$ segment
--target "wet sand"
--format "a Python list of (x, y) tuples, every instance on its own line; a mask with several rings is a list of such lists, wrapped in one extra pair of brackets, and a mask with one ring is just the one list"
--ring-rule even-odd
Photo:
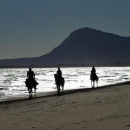
[(0, 130), (129, 130), (130, 128), (130, 84), (128, 81), (127, 83), (101, 87), (103, 88), (89, 89), (71, 90), (65, 91), (64, 95), (58, 96), (54, 93), (50, 95), (46, 96), (38, 95), (38, 98), (34, 99), (30, 99), (26, 98), (1, 102), (0, 105)]

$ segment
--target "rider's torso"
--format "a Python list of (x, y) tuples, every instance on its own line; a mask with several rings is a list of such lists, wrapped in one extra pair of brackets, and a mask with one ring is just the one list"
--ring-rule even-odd
[(28, 76), (30, 78), (34, 78), (34, 72), (32, 71), (28, 71), (27, 77)]

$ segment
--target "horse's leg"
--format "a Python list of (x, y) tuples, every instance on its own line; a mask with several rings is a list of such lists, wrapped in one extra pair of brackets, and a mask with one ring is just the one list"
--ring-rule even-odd
[(33, 92), (31, 88), (31, 99), (33, 96)]
[(95, 87), (95, 80), (93, 83), (93, 87)]
[(64, 86), (63, 84), (62, 87), (62, 93), (63, 95)]
[(98, 86), (98, 79), (97, 81), (97, 88)]
[(60, 88), (59, 90), (60, 86), (58, 84), (57, 87), (58, 96), (59, 94)]
[(59, 85), (59, 89), (60, 91), (60, 86), (62, 85)]
[(91, 79), (91, 85), (93, 88), (93, 83), (92, 85), (93, 81)]
[(93, 85), (92, 83), (92, 88), (94, 88), (95, 84), (94, 80), (93, 82), (92, 80)]
[(61, 85), (62, 89), (62, 93), (63, 95), (64, 85), (65, 81), (63, 77), (62, 80), (62, 84)]
[(62, 94), (64, 90), (64, 84), (62, 88)]
[(36, 88), (35, 90), (35, 99), (36, 97)]
[(34, 86), (34, 91), (35, 97), (36, 99), (36, 86)]
[(34, 89), (35, 99), (36, 97), (36, 89)]
[(95, 81), (91, 80), (91, 85), (93, 89), (94, 87), (94, 82)]
[(57, 85), (57, 93), (59, 90), (59, 85)]
[(32, 91), (33, 90), (29, 89), (29, 98), (32, 98)]
[(29, 100), (31, 98), (30, 95), (30, 89), (28, 90), (29, 92)]
[(28, 88), (29, 98), (30, 98), (29, 86)]

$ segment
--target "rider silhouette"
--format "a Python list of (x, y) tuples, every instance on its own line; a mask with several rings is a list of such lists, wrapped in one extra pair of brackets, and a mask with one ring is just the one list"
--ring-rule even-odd
[(92, 78), (92, 77), (96, 77), (96, 70), (94, 66), (93, 65), (91, 72), (91, 80)]
[[(60, 67), (58, 67), (57, 73), (54, 75), (58, 77), (56, 78), (55, 76), (55, 83), (57, 84), (61, 84), (59, 85), (63, 84), (64, 80), (64, 78), (62, 76), (62, 70), (61, 72)], [(60, 91), (60, 86), (59, 89)]]
[(91, 72), (93, 73), (91, 74), (96, 74), (96, 70), (94, 66), (93, 65)]
[(30, 67), (29, 70), (27, 73), (28, 80), (27, 78), (26, 80), (26, 86), (29, 86), (27, 84), (30, 84), (31, 81), (34, 85), (34, 89), (36, 90), (36, 85), (38, 85), (37, 81), (35, 79), (35, 74)]
[(31, 79), (34, 79), (35, 77), (35, 75), (31, 68), (29, 68), (29, 70), (27, 74), (27, 77)]
[(62, 77), (62, 72), (58, 66), (57, 75), (60, 77)]

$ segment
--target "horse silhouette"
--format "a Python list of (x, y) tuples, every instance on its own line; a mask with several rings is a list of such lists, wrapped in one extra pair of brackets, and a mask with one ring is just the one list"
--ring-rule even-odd
[(36, 87), (38, 84), (36, 80), (32, 78), (28, 78), (28, 80), (27, 78), (25, 82), (27, 89), (28, 87), (29, 94), (29, 98), (32, 98), (33, 97), (32, 93), (33, 95), (33, 90), (34, 88), (35, 99), (36, 97)]
[(59, 76), (56, 74), (54, 74), (55, 81), (57, 88), (58, 96), (60, 93), (60, 89), (62, 93), (63, 94), (64, 87), (65, 81), (63, 77)]
[(96, 74), (96, 73), (93, 74), (91, 73), (90, 77), (92, 88), (96, 87), (95, 86), (95, 80), (97, 84), (98, 87), (98, 82), (99, 78)]

